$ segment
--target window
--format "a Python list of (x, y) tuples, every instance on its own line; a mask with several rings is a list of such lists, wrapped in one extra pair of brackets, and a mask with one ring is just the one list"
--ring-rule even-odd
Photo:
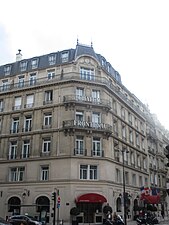
[(84, 121), (84, 116), (82, 111), (76, 111), (76, 121)]
[(38, 59), (34, 59), (31, 61), (31, 65), (32, 69), (36, 69), (38, 66)]
[(100, 102), (100, 91), (98, 90), (92, 90), (92, 101), (98, 103)]
[(134, 165), (135, 165), (135, 161), (134, 152), (131, 152), (131, 164)]
[(8, 90), (9, 86), (9, 84), (8, 80), (2, 80), (2, 85), (1, 90), (4, 91)]
[(113, 130), (115, 135), (118, 136), (118, 123), (117, 119), (113, 119)]
[(131, 125), (132, 125), (132, 115), (129, 111), (128, 113), (128, 120)]
[(52, 54), (54, 55), (49, 55), (48, 58), (49, 65), (54, 65), (56, 62), (56, 55)]
[(31, 131), (32, 123), (32, 115), (27, 115), (26, 117), (25, 115), (24, 126), (24, 132), (26, 132)]
[(92, 114), (92, 127), (98, 128), (101, 122), (101, 118), (100, 113), (94, 112)]
[(23, 181), (24, 179), (25, 168), (23, 167), (12, 167), (14, 168), (10, 168), (9, 177), (9, 181), (13, 181), (11, 182), (18, 181)]
[(145, 139), (142, 137), (141, 141), (142, 145), (142, 149), (145, 150)]
[(137, 132), (136, 134), (136, 145), (139, 146), (140, 146), (139, 134)]
[(92, 155), (95, 156), (102, 156), (101, 146), (101, 142), (100, 137), (93, 137), (92, 148)]
[(40, 179), (41, 181), (45, 181), (49, 180), (49, 166), (47, 165), (43, 166), (41, 166), (41, 175)]
[(86, 80), (94, 80), (94, 70), (93, 69), (85, 68), (81, 67), (80, 71), (80, 75), (81, 79)]
[(129, 173), (125, 171), (125, 180), (126, 184), (129, 184)]
[(47, 75), (48, 79), (49, 80), (53, 79), (55, 76), (55, 71), (53, 69), (52, 71), (48, 71)]
[(126, 140), (126, 127), (123, 123), (122, 126), (122, 138)]
[(76, 88), (76, 100), (83, 100), (84, 96), (84, 89), (82, 88)]
[(11, 133), (18, 133), (19, 131), (19, 118), (17, 117), (15, 118), (13, 118), (12, 121)]
[(76, 139), (76, 145), (75, 154), (78, 154), (83, 155), (84, 153), (84, 143), (83, 136), (77, 136)]
[(80, 165), (80, 179), (87, 180), (97, 180), (98, 173), (98, 169), (96, 165)]
[(36, 73), (32, 73), (31, 75), (30, 73), (29, 81), (30, 86), (31, 85), (35, 85), (36, 83)]
[(123, 107), (121, 107), (121, 117), (124, 121), (125, 119), (125, 108)]
[(137, 165), (140, 169), (141, 167), (141, 159), (140, 155), (137, 155)]
[(145, 158), (143, 158), (143, 167), (146, 171), (147, 167), (147, 159)]
[(68, 52), (63, 52), (61, 55), (61, 61), (62, 63), (67, 62), (68, 62), (68, 56), (69, 56)]
[(136, 117), (135, 120), (135, 127), (138, 128), (138, 121)]
[(45, 91), (45, 104), (47, 104), (52, 103), (53, 99), (53, 90), (48, 90), (50, 91)]
[(121, 171), (120, 170), (116, 168), (116, 175), (115, 180), (118, 182), (116, 183), (121, 183)]
[(30, 152), (30, 140), (25, 140), (23, 141), (22, 150), (22, 158), (29, 158)]
[(2, 99), (0, 99), (0, 112), (2, 112), (4, 108), (4, 103)]
[(20, 75), (19, 77), (18, 75), (18, 87), (24, 87), (24, 75)]
[(113, 112), (117, 113), (117, 104), (116, 100), (113, 99), (112, 106)]
[(142, 187), (143, 185), (143, 183), (142, 176), (139, 176), (139, 187)]
[(133, 143), (133, 131), (131, 130), (129, 130), (129, 139), (130, 143)]
[(8, 65), (4, 67), (4, 72), (5, 76), (10, 75), (11, 69), (11, 65)]
[(20, 97), (15, 97), (14, 108), (14, 110), (18, 110), (21, 109), (21, 97), (19, 96)]
[(21, 63), (20, 61), (20, 69), (21, 73), (22, 71), (26, 71), (27, 67), (27, 62), (26, 61), (22, 61)]
[(26, 97), (26, 103), (25, 108), (32, 108), (34, 104), (34, 95), (32, 94), (28, 95)]
[(9, 157), (7, 158), (12, 159), (16, 159), (17, 153), (17, 141), (12, 141), (10, 142), (9, 153)]
[(52, 123), (52, 113), (48, 112), (50, 113), (45, 113), (44, 116), (44, 126), (46, 127), (50, 127)]
[(50, 138), (46, 138), (44, 139), (43, 140), (43, 145), (42, 152), (45, 153), (49, 153), (50, 152), (51, 140)]
[(132, 185), (135, 186), (136, 186), (136, 174), (133, 174), (132, 177)]

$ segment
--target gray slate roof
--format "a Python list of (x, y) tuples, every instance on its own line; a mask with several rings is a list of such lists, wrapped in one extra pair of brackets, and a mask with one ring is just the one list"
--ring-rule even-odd
[[(95, 58), (103, 69), (108, 72), (110, 76), (114, 76), (113, 77), (117, 82), (121, 83), (121, 77), (120, 75), (102, 55), (95, 53), (95, 52), (92, 46), (83, 45), (78, 43), (77, 44), (75, 49), (69, 49), (61, 51), (51, 53), (44, 55), (31, 58), (27, 59), (23, 59), (23, 60), (4, 65), (0, 66), (0, 77), (1, 79), (5, 78), (19, 74), (21, 74), (25, 72), (32, 72), (38, 69), (43, 69), (50, 68), (48, 57), (52, 55), (56, 57), (56, 61), (55, 64), (51, 65), (51, 67), (61, 65), (67, 63), (71, 63), (77, 59), (78, 57), (86, 55)], [(38, 61), (38, 66), (36, 69), (32, 69), (31, 63), (33, 59), (37, 59)], [(66, 53), (67, 52), (68, 54), (68, 61), (66, 62), (62, 62), (61, 59), (62, 53)], [(23, 62), (27, 62), (27, 66), (25, 71), (23, 72), (20, 69), (20, 64)], [(11, 68), (10, 75), (5, 75), (4, 71), (6, 66), (11, 66)]]

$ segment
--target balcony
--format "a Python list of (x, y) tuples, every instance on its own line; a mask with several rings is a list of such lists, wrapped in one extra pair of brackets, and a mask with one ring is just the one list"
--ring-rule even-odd
[(112, 133), (112, 126), (108, 125), (110, 124), (99, 123), (95, 123), (86, 121), (74, 120), (66, 120), (68, 121), (63, 121), (63, 127), (65, 134), (70, 133), (81, 130), (82, 131), (87, 131), (85, 132), (90, 133), (97, 132), (102, 133), (108, 138)]
[(78, 156), (76, 155), (83, 156), (87, 156), (87, 150), (86, 149), (76, 148), (74, 150), (74, 155), (75, 155)]
[(104, 157), (104, 151), (102, 150), (91, 150), (91, 156), (98, 157)]
[(91, 107), (99, 107), (108, 112), (111, 108), (111, 103), (110, 101), (105, 99), (95, 98), (87, 96), (68, 95), (63, 97), (63, 101), (66, 109), (69, 107), (72, 107), (72, 105), (74, 106), (76, 104), (80, 105), (84, 104), (88, 107), (90, 108)]

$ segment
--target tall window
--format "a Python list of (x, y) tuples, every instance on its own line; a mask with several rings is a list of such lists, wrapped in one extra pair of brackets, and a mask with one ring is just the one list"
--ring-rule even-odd
[(53, 79), (55, 75), (55, 71), (53, 69), (52, 71), (48, 71), (47, 78), (48, 76), (48, 80)]
[(21, 109), (21, 97), (19, 96), (17, 97), (15, 97), (14, 107), (14, 111), (15, 110)]
[(126, 140), (126, 127), (123, 123), (122, 126), (122, 138)]
[(129, 173), (125, 171), (125, 180), (126, 184), (129, 184)]
[(76, 88), (76, 100), (83, 100), (84, 96), (84, 89), (82, 88)]
[(68, 62), (68, 58), (69, 56), (68, 52), (63, 52), (61, 55), (61, 59), (62, 63), (67, 62)]
[(93, 137), (92, 147), (93, 145), (92, 152), (93, 156), (102, 156), (101, 145), (101, 141), (100, 137)]
[(123, 107), (121, 107), (121, 117), (124, 121), (125, 119), (125, 108)]
[(85, 68), (81, 67), (80, 71), (80, 75), (81, 79), (86, 80), (94, 80), (94, 70), (93, 69)]
[(19, 131), (19, 118), (17, 117), (15, 118), (13, 118), (12, 121), (11, 133), (18, 133)]
[(30, 85), (35, 85), (36, 83), (36, 73), (32, 73), (31, 75), (30, 73), (29, 81)]
[(78, 154), (83, 155), (84, 153), (84, 143), (83, 136), (77, 136), (76, 139), (76, 146), (75, 153)]
[(18, 87), (24, 87), (24, 75), (20, 75), (19, 77), (18, 75)]
[(116, 168), (116, 174), (115, 181), (116, 179), (117, 183), (121, 183), (122, 179), (121, 178), (121, 171), (120, 170)]
[(0, 99), (0, 112), (2, 112), (4, 107), (4, 103), (2, 99)]
[(30, 152), (30, 140), (25, 140), (23, 141), (22, 150), (22, 158), (29, 158)]
[(50, 127), (52, 123), (52, 113), (50, 112), (46, 113), (44, 115), (44, 127)]
[(52, 103), (53, 99), (53, 90), (48, 90), (50, 91), (45, 91), (45, 104)]
[(95, 102), (99, 103), (100, 101), (100, 91), (98, 90), (92, 90), (92, 101)]
[(26, 103), (25, 107), (28, 108), (29, 108), (33, 107), (34, 103), (34, 95), (32, 94), (28, 95), (26, 97)]
[(12, 159), (16, 159), (17, 153), (17, 141), (11, 141), (10, 144), (9, 153), (9, 157), (7, 158)]
[(132, 174), (132, 185), (135, 186), (137, 185), (136, 178), (136, 174)]
[(38, 66), (38, 59), (32, 59), (31, 63), (32, 69), (36, 69)]
[(140, 134), (136, 133), (136, 145), (139, 146), (140, 146), (140, 142), (139, 135)]
[(49, 55), (48, 58), (49, 65), (54, 65), (56, 62), (56, 55)]
[(132, 115), (129, 111), (128, 113), (128, 120), (131, 125), (132, 125)]
[(27, 115), (25, 116), (24, 125), (24, 131), (26, 132), (31, 131), (32, 123), (32, 115)]
[(117, 104), (116, 100), (113, 99), (112, 105), (113, 111), (113, 112), (117, 113)]
[(134, 165), (135, 165), (135, 159), (134, 152), (131, 152), (131, 164)]
[(79, 121), (84, 121), (84, 116), (82, 111), (76, 111), (76, 120)]
[(41, 166), (41, 175), (40, 179), (41, 181), (45, 181), (49, 180), (49, 166), (47, 165), (43, 165), (45, 166)]
[(24, 179), (25, 168), (23, 167), (12, 167), (14, 168), (10, 168), (9, 175), (9, 181), (15, 182), (16, 181), (23, 181)]
[(143, 186), (143, 183), (142, 176), (139, 176), (139, 187)]
[(98, 178), (98, 169), (96, 165), (80, 165), (80, 179), (85, 180), (97, 180)]
[(101, 118), (100, 113), (96, 112), (93, 112), (92, 115), (92, 127), (98, 128), (100, 123), (101, 123)]
[(131, 130), (129, 130), (129, 139), (130, 143), (133, 143), (133, 131)]
[(22, 61), (21, 63), (20, 61), (20, 69), (21, 73), (22, 71), (26, 71), (27, 67), (27, 62), (26, 61)]
[(113, 131), (116, 136), (118, 136), (118, 123), (117, 119), (113, 119)]
[(49, 153), (50, 151), (51, 143), (51, 139), (50, 138), (47, 138), (43, 139), (43, 145), (42, 152), (45, 153)]
[(8, 65), (4, 67), (4, 72), (5, 76), (10, 75), (11, 69), (11, 65)]
[(8, 79), (4, 80), (2, 80), (2, 85), (1, 90), (4, 91), (8, 90), (9, 86)]

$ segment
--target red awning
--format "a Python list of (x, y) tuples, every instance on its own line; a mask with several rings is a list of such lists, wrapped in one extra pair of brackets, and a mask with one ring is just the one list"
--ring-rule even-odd
[(99, 194), (95, 193), (87, 193), (89, 194), (85, 194), (80, 196), (76, 198), (76, 202), (78, 203), (81, 202), (96, 203), (102, 203), (107, 202), (107, 199), (103, 196)]
[(141, 199), (145, 200), (146, 203), (151, 204), (158, 204), (160, 201), (160, 195), (146, 195), (148, 196), (144, 195), (145, 196)]

